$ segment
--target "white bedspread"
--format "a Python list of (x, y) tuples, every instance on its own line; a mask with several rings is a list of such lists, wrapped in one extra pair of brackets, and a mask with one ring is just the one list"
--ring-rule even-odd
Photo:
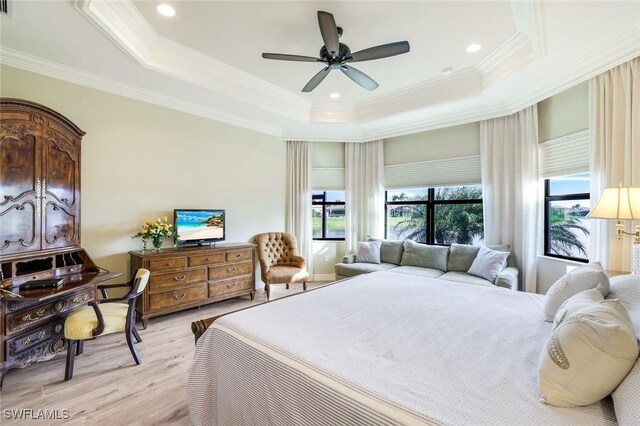
[(399, 424), (499, 425), (616, 425), (611, 404), (605, 402), (582, 408), (557, 408), (538, 403), (537, 361), (552, 326), (543, 321), (543, 296), (489, 287), (424, 278), (389, 272), (360, 275), (344, 282), (226, 316), (216, 321), (199, 340), (188, 386), (191, 415), (195, 424), (227, 425), (256, 424), (290, 425)]

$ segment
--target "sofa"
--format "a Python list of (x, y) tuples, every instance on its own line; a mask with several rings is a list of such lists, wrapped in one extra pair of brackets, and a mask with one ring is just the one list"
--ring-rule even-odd
[[(336, 279), (343, 279), (366, 273), (385, 271), (434, 278), (442, 280), (470, 283), (479, 285), (503, 287), (514, 290), (518, 290), (518, 277), (519, 271), (516, 265), (515, 257), (510, 253), (506, 261), (506, 266), (497, 276), (493, 282), (481, 277), (469, 274), (469, 270), (480, 250), (480, 246), (453, 244), (449, 246), (426, 245), (416, 243), (410, 240), (401, 241), (389, 240), (380, 240), (380, 263), (372, 263), (356, 262), (356, 254), (351, 254), (344, 256), (342, 262), (335, 265)], [(495, 245), (486, 247), (496, 251), (509, 252), (510, 245)]]

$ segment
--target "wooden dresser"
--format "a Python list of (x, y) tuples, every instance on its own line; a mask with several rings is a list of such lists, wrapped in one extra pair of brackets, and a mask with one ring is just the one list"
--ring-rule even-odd
[(149, 283), (138, 306), (138, 314), (146, 328), (149, 318), (247, 294), (253, 299), (255, 294), (255, 245), (246, 243), (223, 243), (213, 247), (170, 248), (157, 251), (130, 251), (131, 260), (130, 265), (132, 275), (138, 268), (148, 269), (151, 273)]
[[(100, 269), (80, 245), (80, 168), (82, 131), (64, 116), (44, 106), (19, 99), (0, 98), (0, 287), (7, 292), (0, 292), (0, 389), (5, 373), (10, 369), (49, 359), (67, 347), (63, 333), (65, 317), (74, 309), (96, 298), (96, 284), (121, 275)], [(29, 281), (50, 278), (63, 279), (63, 286), (54, 289), (19, 291), (18, 286)]]

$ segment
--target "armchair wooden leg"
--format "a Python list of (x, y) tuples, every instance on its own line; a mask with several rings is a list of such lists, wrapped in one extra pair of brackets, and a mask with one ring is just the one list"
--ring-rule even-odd
[(134, 327), (133, 326), (132, 331), (133, 335), (138, 343), (142, 342), (142, 340), (136, 328)]
[(265, 284), (265, 289), (267, 302), (268, 301), (270, 300), (270, 286), (269, 284)]
[(133, 341), (133, 333), (129, 332), (125, 332), (126, 336), (127, 343), (131, 352), (132, 355), (137, 365), (141, 364), (141, 361), (135, 347), (135, 345)]
[(303, 291), (306, 291), (307, 289), (307, 283), (305, 280), (303, 283)]
[(77, 341), (69, 340), (67, 342), (68, 345), (65, 372), (65, 381), (71, 380), (73, 376), (74, 362), (74, 358), (77, 348)]
[(84, 341), (82, 340), (78, 341), (77, 342), (77, 346), (75, 354), (77, 356), (82, 354), (83, 352), (83, 347)]
[(290, 286), (290, 283), (286, 283), (286, 290), (289, 290)]

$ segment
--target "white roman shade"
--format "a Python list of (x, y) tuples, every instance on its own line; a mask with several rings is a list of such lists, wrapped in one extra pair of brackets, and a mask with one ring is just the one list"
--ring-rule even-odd
[(345, 190), (345, 172), (344, 168), (313, 168), (312, 173), (312, 182), (313, 190), (319, 190), (323, 191), (332, 190)]
[(553, 177), (562, 176), (579, 173), (589, 172), (590, 156), (589, 131), (587, 129), (564, 136), (543, 142), (539, 144), (539, 169), (540, 177), (545, 179)]
[(480, 155), (469, 156), (392, 165), (388, 165), (384, 167), (384, 180), (386, 189), (399, 189), (421, 187), (448, 186), (475, 184), (480, 184), (481, 180)]

